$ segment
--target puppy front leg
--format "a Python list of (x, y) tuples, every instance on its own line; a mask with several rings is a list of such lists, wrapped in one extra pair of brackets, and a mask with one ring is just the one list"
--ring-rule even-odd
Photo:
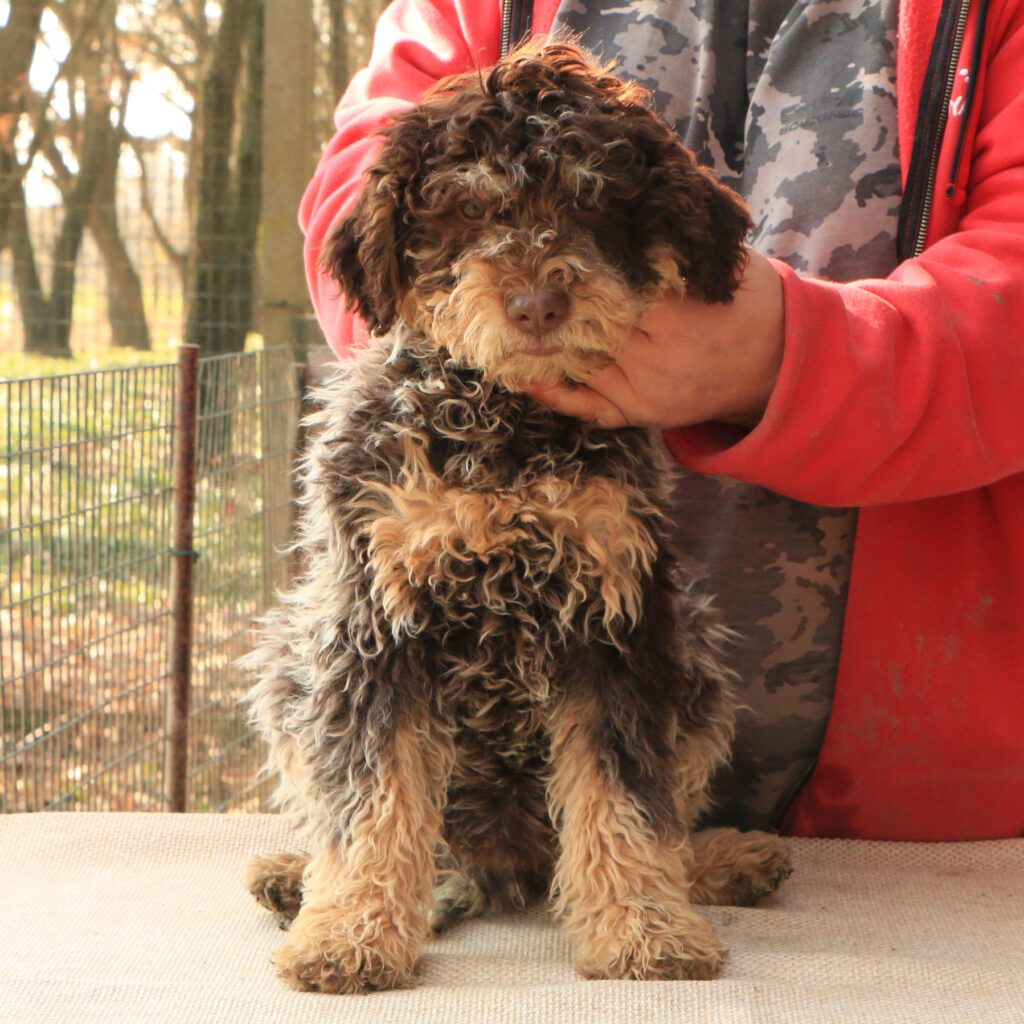
[(435, 851), (441, 835), (442, 811), (452, 757), (450, 738), (431, 721), (399, 721), (384, 738), (372, 743), (372, 756), (357, 774), (356, 795), (358, 802), (343, 836), (314, 855), (306, 872), (302, 907), (275, 959), (279, 975), (296, 989), (351, 993), (410, 985), (428, 929)]
[(642, 773), (655, 789), (675, 776), (666, 738), (642, 735), (643, 726), (636, 719), (628, 724), (630, 736), (593, 690), (588, 694), (570, 694), (559, 706), (552, 723), (550, 800), (561, 843), (555, 878), (555, 907), (575, 948), (578, 969), (588, 978), (703, 979), (715, 976), (725, 954), (709, 924), (693, 910), (688, 897), (692, 853), (684, 829), (669, 810), (672, 796), (648, 804), (634, 778), (628, 786), (624, 778), (636, 765), (623, 763), (635, 753), (648, 762)]

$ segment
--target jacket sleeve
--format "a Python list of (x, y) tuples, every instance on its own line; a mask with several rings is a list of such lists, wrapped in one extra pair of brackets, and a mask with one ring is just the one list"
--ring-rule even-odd
[(495, 63), (500, 53), (501, 0), (395, 0), (378, 20), (370, 64), (354, 77), (335, 114), (336, 134), (324, 153), (300, 206), (300, 224), (305, 235), (304, 254), (307, 278), (317, 317), (330, 347), (339, 357), (366, 337), (365, 327), (348, 310), (336, 284), (319, 270), (320, 250), (334, 223), (357, 201), (364, 173), (373, 162), (382, 144), (376, 133), (393, 114), (418, 102), (429, 86), (446, 76)]
[(711, 424), (665, 433), (675, 458), (692, 469), (754, 482), (794, 498), (823, 505), (873, 505), (921, 499), (977, 488), (1024, 471), (1024, 94), (1019, 85), (1024, 59), (1024, 4), (1017, 11), (994, 47), (988, 65), (964, 213), (957, 231), (929, 246), (920, 257), (903, 262), (889, 278), (839, 285), (801, 277), (784, 266), (785, 350), (779, 379), (760, 425), (742, 436)]

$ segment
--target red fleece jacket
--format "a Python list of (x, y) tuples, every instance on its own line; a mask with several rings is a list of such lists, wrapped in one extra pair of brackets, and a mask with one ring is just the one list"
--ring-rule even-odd
[[(743, 479), (810, 503), (861, 506), (835, 701), (819, 764), (787, 815), (787, 830), (795, 834), (929, 840), (1024, 835), (1024, 337), (1024, 1), (991, 0), (962, 161), (951, 183), (965, 75), (958, 75), (938, 166), (937, 195), (923, 255), (903, 262), (889, 278), (836, 285), (800, 276), (783, 266), (787, 339), (780, 378), (761, 424), (737, 441), (709, 427), (667, 432), (666, 439), (678, 460), (696, 470)], [(301, 218), (307, 237), (307, 267), (315, 306), (331, 348), (342, 355), (362, 334), (332, 284), (316, 269), (320, 246), (334, 221), (352, 204), (380, 143), (372, 134), (391, 113), (416, 101), (439, 77), (497, 61), (500, 35), (500, 0), (397, 0), (380, 20), (370, 66), (355, 77), (337, 113), (337, 131), (303, 200)], [(900, 13), (897, 76), (900, 147), (905, 177), (941, 0), (904, 0)], [(547, 31), (558, 2), (538, 0), (534, 8), (535, 31)], [(979, 4), (974, 2), (962, 51), (962, 67), (970, 65)]]

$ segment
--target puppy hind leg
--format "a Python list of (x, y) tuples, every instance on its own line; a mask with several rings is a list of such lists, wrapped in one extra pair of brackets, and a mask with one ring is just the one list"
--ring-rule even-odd
[(492, 829), (492, 838), (454, 843), (446, 869), (441, 871), (435, 891), (436, 907), (431, 927), (438, 933), (460, 920), (521, 910), (545, 896), (550, 886), (552, 863), (552, 836), (550, 824), (527, 814), (517, 815), (519, 827), (514, 838), (501, 832), (497, 827)]
[(436, 934), (443, 932), (459, 921), (483, 915), (488, 907), (488, 896), (480, 881), (459, 865), (444, 866), (439, 872), (433, 890), (433, 905), (429, 918), (430, 929)]
[[(281, 853), (254, 857), (247, 867), (246, 886), (258, 903), (274, 915), (280, 928), (287, 931), (302, 906), (303, 873), (311, 860), (308, 854)], [(439, 865), (433, 889), (432, 906), (429, 915), (430, 929), (437, 935), (459, 921), (479, 916), (486, 912), (491, 901), (480, 880), (447, 859)]]
[(299, 912), (302, 902), (303, 874), (310, 860), (309, 854), (282, 853), (258, 856), (251, 860), (246, 871), (246, 886), (258, 903), (274, 915), (280, 927), (286, 930)]
[(732, 828), (713, 828), (694, 833), (692, 837), (694, 864), (691, 898), (696, 904), (750, 906), (759, 899), (776, 891), (793, 870), (788, 846), (779, 836), (759, 831), (741, 832)]
[(550, 882), (550, 863), (543, 868), (532, 869), (525, 867), (498, 871), (482, 869), (472, 864), (458, 866), (442, 872), (434, 889), (435, 905), (431, 915), (431, 928), (436, 933), (440, 933), (460, 921), (482, 916), (489, 916), (523, 909), (546, 895)]

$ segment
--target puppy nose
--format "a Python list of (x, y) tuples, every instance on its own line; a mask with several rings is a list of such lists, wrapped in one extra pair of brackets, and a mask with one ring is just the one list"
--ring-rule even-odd
[(561, 293), (549, 290), (540, 290), (532, 292), (513, 294), (506, 299), (506, 315), (513, 325), (522, 331), (537, 335), (548, 333), (558, 327), (567, 319), (569, 308), (569, 298)]

